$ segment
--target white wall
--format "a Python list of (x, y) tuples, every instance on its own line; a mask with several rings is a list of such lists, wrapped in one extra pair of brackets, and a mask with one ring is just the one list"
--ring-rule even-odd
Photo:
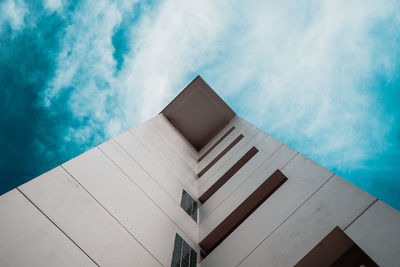
[[(382, 266), (392, 266), (400, 261), (400, 249), (398, 245), (400, 230), (400, 213), (382, 204), (375, 198), (285, 145), (270, 136), (257, 140), (256, 134), (236, 152), (223, 156), (231, 159), (223, 162), (207, 181), (200, 182), (199, 195), (203, 193), (246, 153), (251, 146), (257, 147), (260, 151), (211, 197), (200, 208), (199, 241), (203, 239), (237, 207), (268, 177), (278, 168), (289, 179), (216, 248), (201, 262), (201, 266), (292, 266), (305, 255), (336, 226), (346, 229), (346, 233), (374, 260)], [(226, 139), (220, 144), (221, 150), (229, 144), (230, 140)], [(236, 123), (241, 123), (239, 119), (224, 129), (224, 132)], [(387, 238), (386, 246), (379, 246)], [(200, 180), (204, 179), (208, 174), (206, 173)], [(384, 223), (389, 219), (391, 223)]]
[(400, 258), (400, 250), (399, 246), (400, 236), (400, 216), (398, 211), (390, 207), (381, 201), (377, 201), (370, 207), (345, 230), (345, 233), (380, 266), (399, 266)]
[(16, 189), (15, 189), (1, 196), (0, 197), (0, 266), (96, 266), (76, 245), (49, 220), (25, 197)]
[[(340, 227), (375, 261), (382, 266), (395, 266), (400, 260), (400, 250), (398, 244), (400, 237), (400, 213), (396, 211), (237, 116), (198, 153), (169, 122), (162, 114), (98, 146), (0, 197), (0, 266), (132, 266), (170, 266), (176, 232), (200, 255), (199, 243), (274, 172), (278, 169), (289, 179), (275, 192), (214, 250), (198, 265), (205, 266), (293, 266), (336, 226)], [(195, 222), (180, 206), (183, 189), (197, 199), (254, 146), (260, 151), (251, 159), (199, 208), (199, 223)], [(200, 178), (196, 175), (241, 133), (245, 137), (237, 144)], [(199, 163), (198, 159), (233, 126), (237, 127)]]
[(197, 199), (197, 186), (196, 171), (198, 154), (191, 146), (161, 114), (153, 119), (102, 144), (19, 187), (21, 191), (14, 190), (0, 197), (0, 266), (89, 266), (93, 265), (108, 266), (169, 266), (171, 262), (175, 236), (177, 232), (199, 255), (197, 223), (179, 206), (183, 188)]
[[(131, 264), (154, 266), (160, 265), (150, 253), (143, 248), (137, 240), (127, 231), (123, 227), (107, 210), (102, 207), (100, 203), (87, 192), (85, 188), (90, 188), (85, 185), (83, 187), (61, 167), (56, 168), (21, 186), (20, 189), (36, 206), (70, 238), (97, 263), (102, 266), (125, 266)], [(102, 179), (112, 178), (105, 173), (104, 176), (98, 177), (92, 181), (100, 186)], [(106, 164), (98, 169), (102, 171), (108, 167)], [(75, 159), (74, 162), (82, 160)]]

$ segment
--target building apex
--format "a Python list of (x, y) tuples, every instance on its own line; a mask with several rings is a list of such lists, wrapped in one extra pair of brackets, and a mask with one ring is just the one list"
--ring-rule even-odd
[(236, 115), (235, 113), (210, 86), (199, 75), (181, 91), (161, 112), (181, 133), (193, 146), (196, 150), (200, 150)]

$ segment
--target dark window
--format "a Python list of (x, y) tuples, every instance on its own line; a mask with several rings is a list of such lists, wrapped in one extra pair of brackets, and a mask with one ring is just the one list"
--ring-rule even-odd
[(193, 267), (197, 266), (197, 255), (196, 251), (191, 248), (178, 234), (176, 234), (173, 253), (171, 267)]
[(197, 223), (197, 202), (184, 190), (183, 189), (181, 203), (181, 207), (185, 210), (188, 215), (190, 215)]
[(338, 227), (336, 227), (294, 266), (298, 267), (319, 266), (344, 267), (362, 266), (373, 267), (379, 266), (359, 247)]
[(206, 201), (220, 188), (242, 167), (256, 154), (257, 154), (258, 150), (256, 147), (253, 147), (240, 159), (223, 175), (205, 192), (203, 194), (199, 199), (202, 204)]
[(198, 173), (198, 177), (200, 177), (207, 171), (217, 162), (239, 142), (244, 136), (241, 134), (233, 141), (219, 154), (205, 167), (204, 166), (203, 170)]
[(283, 173), (277, 170), (269, 177), (228, 216), (208, 235), (200, 242), (200, 247), (204, 250), (205, 254), (209, 254), (213, 250), (225, 239), (244, 221), (270, 196), (288, 179)]
[(200, 157), (198, 161), (200, 161), (210, 153), (213, 149), (229, 135), (235, 128), (234, 126), (233, 126), (214, 144)]

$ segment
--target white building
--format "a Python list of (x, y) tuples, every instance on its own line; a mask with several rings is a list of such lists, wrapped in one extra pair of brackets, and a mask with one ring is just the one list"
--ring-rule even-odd
[(254, 126), (234, 113), (201, 78), (197, 77), (157, 116), (63, 164), (0, 197), (0, 266), (197, 266), (326, 266), (400, 266), (400, 213)]

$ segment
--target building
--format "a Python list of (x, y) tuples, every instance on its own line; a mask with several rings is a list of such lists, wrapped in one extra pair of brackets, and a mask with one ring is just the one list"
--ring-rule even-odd
[(0, 266), (197, 266), (326, 266), (400, 266), (400, 213), (254, 126), (234, 113), (225, 102), (198, 76), (156, 117), (102, 144), (5, 194), (0, 197)]

